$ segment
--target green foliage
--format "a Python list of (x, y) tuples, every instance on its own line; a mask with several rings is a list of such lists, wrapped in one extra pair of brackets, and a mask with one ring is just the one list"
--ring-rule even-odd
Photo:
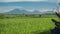
[[(46, 15), (34, 14), (0, 14), (0, 19), (4, 19), (8, 18), (6, 19), (11, 18), (20, 18), (24, 17), (33, 18), (51, 18), (58, 17), (55, 15)], [(53, 17), (53, 16), (54, 16), (55, 17)]]
[(4, 14), (0, 14), (0, 19), (3, 19), (4, 18)]
[[(55, 17), (54, 19), (58, 20), (58, 18), (55, 15), (42, 15), (41, 17), (38, 17), (38, 18), (34, 18), (34, 16), (28, 16), (27, 18), (25, 15), (23, 16), (22, 15), (4, 15), (4, 18), (9, 17), (7, 19), (2, 19), (2, 20), (0, 20), (0, 34), (44, 34), (45, 33), (45, 34), (50, 34), (50, 29), (53, 29), (54, 28), (54, 23), (51, 21), (52, 18)], [(35, 15), (37, 17), (38, 15)], [(14, 17), (15, 16), (15, 17)], [(13, 17), (13, 18), (12, 17)], [(32, 18), (33, 17), (33, 18)]]

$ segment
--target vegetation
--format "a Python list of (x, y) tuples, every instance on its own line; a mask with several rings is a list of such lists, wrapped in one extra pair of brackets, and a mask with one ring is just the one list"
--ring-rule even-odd
[(17, 14), (15, 15), (10, 14), (6, 15), (3, 15), (2, 17), (2, 14), (0, 18), (4, 18), (2, 19), (0, 19), (0, 34), (50, 34), (50, 29), (53, 29), (55, 26), (53, 22), (50, 20), (53, 18), (57, 20), (58, 20), (57, 16), (53, 15), (39, 15), (41, 14), (37, 15), (26, 15), (28, 16), (24, 15), (20, 15), (22, 14), (18, 15)]

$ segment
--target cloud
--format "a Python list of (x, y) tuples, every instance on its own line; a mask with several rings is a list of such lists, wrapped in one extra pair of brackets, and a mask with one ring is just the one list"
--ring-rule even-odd
[(58, 2), (56, 1), (60, 2), (60, 0), (0, 0), (0, 2), (22, 2), (26, 1), (37, 2), (38, 1), (39, 2), (43, 1), (52, 2)]
[(39, 11), (43, 13), (44, 12), (50, 11), (54, 11), (55, 9), (54, 10), (51, 8), (49, 9), (39, 9)]
[(34, 12), (35, 9), (25, 9), (25, 10), (30, 12)]
[(8, 12), (9, 11), (14, 9), (0, 9), (0, 13)]
[(0, 9), (0, 13), (8, 12), (17, 8), (21, 9), (25, 9), (23, 7), (19, 6), (15, 6), (11, 7), (2, 7), (4, 8), (1, 7)]
[(32, 2), (41, 1), (48, 1), (46, 0), (0, 0), (0, 2), (17, 2), (28, 1), (34, 1)]
[[(35, 9), (39, 10), (41, 12), (52, 11), (52, 8), (28, 8), (21, 6), (8, 6), (6, 7), (0, 7), (0, 13), (8, 12), (12, 10), (17, 8), (21, 10), (22, 9), (23, 11), (23, 9), (30, 12), (34, 12)], [(55, 11), (56, 11), (56, 10), (55, 9)]]
[(49, 2), (60, 2), (60, 0), (46, 0)]

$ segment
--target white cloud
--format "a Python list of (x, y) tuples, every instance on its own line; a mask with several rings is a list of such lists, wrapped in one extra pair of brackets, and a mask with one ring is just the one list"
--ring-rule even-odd
[(17, 2), (28, 1), (35, 1), (33, 2), (40, 1), (48, 1), (46, 0), (0, 0), (0, 2)]
[[(30, 12), (34, 12), (34, 10), (37, 10), (34, 8), (32, 8), (30, 9), (19, 6), (14, 6), (10, 7), (0, 8), (0, 13), (8, 12), (17, 8), (21, 10), (25, 10)], [(53, 8), (48, 8), (50, 9), (46, 8), (39, 8), (41, 9), (37, 9), (39, 11), (43, 13), (44, 12), (48, 11), (52, 11), (52, 10), (56, 12), (56, 9), (53, 10)]]
[(60, 2), (60, 0), (46, 0), (49, 2)]
[(8, 12), (17, 8), (20, 9), (25, 9), (22, 7), (18, 6), (15, 6), (11, 7), (6, 7), (0, 8), (0, 13)]
[(44, 12), (50, 11), (54, 11), (55, 9), (54, 10), (51, 8), (49, 9), (40, 9), (39, 11), (43, 13)]
[(34, 12), (35, 9), (25, 9), (25, 10), (30, 12)]
[(11, 7), (8, 7), (0, 8), (0, 13), (8, 12), (15, 9), (25, 10), (30, 12), (34, 12), (35, 9), (34, 8), (30, 9), (25, 8), (20, 6), (15, 6)]
[(42, 1), (53, 2), (58, 2), (56, 1), (60, 2), (60, 0), (4, 0), (0, 0), (0, 2), (22, 2), (26, 1), (37, 2), (38, 1), (38, 2)]
[(9, 11), (14, 9), (0, 9), (0, 13), (8, 12)]

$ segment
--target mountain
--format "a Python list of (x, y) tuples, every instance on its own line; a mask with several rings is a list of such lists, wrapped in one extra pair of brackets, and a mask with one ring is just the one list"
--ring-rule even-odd
[(43, 12), (43, 13), (38, 10), (34, 10), (33, 12), (28, 11), (24, 9), (20, 9), (16, 8), (17, 9), (14, 9), (10, 11), (5, 13), (6, 14), (54, 14), (54, 11), (49, 11)]
[(14, 9), (8, 12), (5, 13), (10, 14), (21, 14), (25, 13), (25, 14), (29, 13), (29, 12), (25, 10), (21, 10), (16, 8), (17, 9)]
[[(52, 8), (56, 7), (56, 3), (54, 2), (0, 2), (0, 14), (2, 11), (2, 13), (6, 12), (11, 9), (18, 8), (29, 9), (33, 8), (34, 9), (38, 9), (45, 8), (49, 9), (47, 8)], [(22, 9), (18, 9), (20, 10)], [(24, 11), (26, 11), (25, 9)], [(14, 11), (15, 11), (15, 10), (14, 9)], [(38, 10), (37, 11), (38, 13)], [(19, 12), (19, 11), (18, 10), (18, 12)], [(30, 13), (30, 12), (29, 11), (29, 13)]]
[(24, 9), (22, 9), (22, 10), (17, 8), (8, 12), (5, 13), (8, 14), (39, 14), (41, 13), (37, 10), (35, 10), (32, 12), (28, 11)]
[(55, 14), (55, 12), (53, 11), (46, 11), (45, 14)]
[(37, 10), (33, 10), (35, 11), (30, 14), (41, 14), (41, 12)]

